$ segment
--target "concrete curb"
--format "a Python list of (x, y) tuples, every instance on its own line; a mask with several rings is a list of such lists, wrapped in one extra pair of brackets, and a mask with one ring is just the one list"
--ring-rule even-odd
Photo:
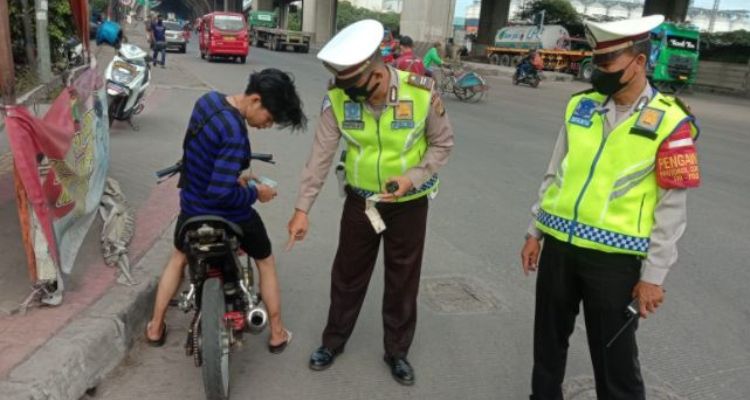
[[(463, 64), (470, 69), (475, 71), (485, 76), (506, 77), (511, 78), (515, 72), (515, 68), (472, 62), (464, 62)], [(572, 81), (576, 78), (570, 74), (548, 71), (543, 71), (542, 75), (544, 80), (568, 82)]]
[(0, 392), (4, 400), (78, 400), (90, 389), (95, 388), (108, 373), (121, 363), (135, 341), (141, 337), (146, 322), (150, 316), (159, 276), (172, 247), (174, 220), (133, 269), (133, 275), (138, 284), (131, 286), (117, 285), (99, 300), (69, 323), (31, 356), (12, 370), (6, 380), (0, 382)]

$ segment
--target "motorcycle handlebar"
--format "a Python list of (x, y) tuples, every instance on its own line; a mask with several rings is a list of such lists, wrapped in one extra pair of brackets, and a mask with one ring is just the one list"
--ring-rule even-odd
[[(155, 174), (158, 180), (162, 180), (170, 177), (181, 172), (182, 170), (182, 160), (179, 160), (174, 164), (170, 166), (156, 171)], [(250, 159), (268, 163), (271, 164), (275, 164), (275, 160), (273, 160), (273, 154), (265, 153), (251, 153)]]

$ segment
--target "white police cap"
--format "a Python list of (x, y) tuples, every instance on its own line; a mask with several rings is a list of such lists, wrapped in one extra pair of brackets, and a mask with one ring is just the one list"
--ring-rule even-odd
[(664, 15), (651, 15), (646, 17), (610, 22), (599, 23), (597, 22), (586, 22), (586, 36), (592, 48), (595, 61), (611, 56), (617, 55), (621, 51), (631, 47), (637, 43), (649, 40), (650, 31), (659, 26), (664, 20)]
[(378, 50), (384, 34), (384, 27), (379, 21), (367, 19), (349, 25), (334, 36), (320, 51), (317, 56), (331, 72), (335, 74), (337, 80), (345, 81), (357, 77), (369, 68)]

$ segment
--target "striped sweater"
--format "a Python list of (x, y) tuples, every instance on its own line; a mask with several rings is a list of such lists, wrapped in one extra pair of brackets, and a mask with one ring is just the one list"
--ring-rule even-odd
[(252, 207), (257, 198), (257, 192), (254, 186), (244, 188), (237, 181), (241, 171), (249, 167), (251, 151), (245, 120), (238, 111), (227, 102), (226, 96), (217, 92), (209, 92), (198, 99), (193, 109), (186, 135), (200, 128), (192, 138), (185, 142), (183, 173), (187, 179), (180, 193), (181, 212), (186, 216), (209, 215), (219, 216), (236, 223), (246, 222), (255, 216), (255, 211)]

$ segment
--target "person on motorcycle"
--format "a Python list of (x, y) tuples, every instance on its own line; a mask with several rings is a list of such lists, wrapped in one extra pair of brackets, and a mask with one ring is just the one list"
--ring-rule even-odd
[(291, 333), (284, 328), (280, 313), (280, 293), (270, 241), (261, 217), (253, 207), (256, 202), (267, 203), (278, 195), (275, 189), (259, 182), (249, 169), (251, 150), (247, 126), (258, 129), (267, 129), (273, 126), (290, 127), (295, 130), (304, 129), (306, 121), (301, 102), (291, 76), (277, 69), (266, 69), (252, 74), (244, 93), (227, 96), (214, 91), (200, 97), (193, 108), (184, 143), (180, 198), (180, 211), (175, 230), (174, 249), (159, 283), (152, 317), (146, 328), (146, 341), (153, 346), (164, 345), (166, 334), (165, 314), (170, 301), (180, 286), (187, 260), (178, 236), (183, 223), (192, 217), (203, 215), (219, 216), (240, 226), (243, 232), (240, 244), (242, 250), (255, 260), (260, 276), (260, 291), (268, 312), (271, 332), (267, 347), (273, 353), (280, 353), (290, 341)]
[(393, 65), (399, 70), (410, 72), (420, 75), (425, 75), (426, 71), (421, 58), (414, 55), (413, 48), (413, 41), (411, 37), (407, 36), (402, 36), (400, 40), (400, 56), (394, 61)]
[(538, 71), (543, 69), (543, 61), (540, 55), (535, 49), (531, 49), (527, 55), (520, 63), (517, 68), (517, 72), (519, 73), (519, 79), (531, 74), (536, 74)]
[(436, 67), (439, 67), (443, 65), (443, 61), (440, 56), (440, 51), (442, 47), (442, 43), (440, 41), (436, 41), (426, 53), (423, 60), (423, 64), (427, 72), (427, 76), (434, 77), (437, 69)]

